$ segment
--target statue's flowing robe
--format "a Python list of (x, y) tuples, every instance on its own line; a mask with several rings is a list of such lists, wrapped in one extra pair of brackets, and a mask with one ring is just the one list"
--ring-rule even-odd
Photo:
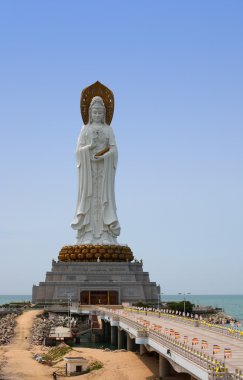
[(120, 232), (120, 227), (116, 213), (116, 209), (114, 188), (115, 174), (117, 163), (117, 149), (114, 134), (112, 128), (106, 124), (101, 126), (100, 130), (101, 136), (96, 153), (101, 149), (105, 139), (109, 147), (109, 152), (105, 154), (103, 158), (97, 161), (91, 160), (94, 154), (90, 148), (94, 133), (93, 125), (88, 124), (83, 126), (78, 139), (76, 152), (78, 173), (78, 197), (75, 217), (71, 225), (73, 229), (78, 230), (78, 239), (85, 235), (88, 231), (97, 240), (106, 231), (114, 237), (118, 236)]

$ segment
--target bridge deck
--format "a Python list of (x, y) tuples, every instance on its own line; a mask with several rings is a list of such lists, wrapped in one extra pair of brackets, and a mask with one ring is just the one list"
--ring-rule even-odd
[[(224, 335), (220, 332), (210, 330), (210, 328), (206, 329), (202, 327), (195, 327), (193, 321), (185, 322), (185, 318), (173, 318), (162, 315), (160, 317), (158, 313), (143, 313), (135, 310), (132, 312), (128, 310), (112, 310), (115, 314), (124, 316), (137, 323), (144, 325), (143, 320), (150, 322), (150, 329), (152, 324), (163, 327), (162, 328), (163, 333), (166, 327), (180, 333), (180, 337), (177, 341), (183, 342), (184, 335), (188, 336), (188, 345), (192, 346), (192, 338), (198, 338), (199, 344), (193, 347), (197, 350), (201, 351), (205, 354), (213, 356), (213, 345), (220, 345), (220, 351), (216, 354), (214, 354), (215, 359), (223, 362), (225, 361), (226, 366), (230, 372), (234, 372), (236, 368), (243, 371), (243, 339), (237, 339), (233, 337)], [(224, 348), (230, 348), (232, 351), (232, 357), (230, 358), (224, 359)], [(201, 340), (206, 340), (208, 344), (208, 348), (201, 349)]]

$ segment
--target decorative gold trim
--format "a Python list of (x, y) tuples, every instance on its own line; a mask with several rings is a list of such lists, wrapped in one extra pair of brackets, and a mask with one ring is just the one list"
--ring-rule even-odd
[(107, 147), (105, 148), (99, 152), (95, 154), (95, 157), (99, 157), (103, 155), (109, 151), (110, 149), (111, 148)]
[(84, 124), (87, 124), (89, 121), (89, 108), (91, 101), (95, 96), (99, 96), (103, 99), (106, 109), (106, 122), (109, 126), (111, 123), (114, 111), (114, 95), (112, 91), (98, 81), (83, 89), (82, 94), (81, 92), (80, 106), (81, 114)]
[(131, 250), (128, 246), (114, 245), (75, 245), (71, 246), (64, 246), (59, 253), (58, 260), (66, 262), (67, 261), (76, 261), (80, 262), (85, 261), (85, 262), (90, 261), (101, 261), (116, 262), (127, 261), (131, 262), (134, 258), (133, 254)]

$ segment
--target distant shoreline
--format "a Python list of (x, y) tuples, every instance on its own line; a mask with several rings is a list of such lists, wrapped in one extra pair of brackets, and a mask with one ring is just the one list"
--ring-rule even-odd
[[(224, 312), (228, 315), (230, 315), (239, 321), (243, 321), (243, 294), (222, 294), (214, 295), (216, 294), (202, 295), (198, 295), (190, 294), (185, 296), (187, 300), (191, 302), (196, 305), (205, 306), (210, 306), (222, 308)], [(11, 295), (0, 295), (0, 305), (11, 302), (26, 301), (31, 301), (32, 298), (31, 295), (9, 294)], [(176, 301), (182, 301), (185, 295), (174, 294), (161, 294), (161, 302)]]

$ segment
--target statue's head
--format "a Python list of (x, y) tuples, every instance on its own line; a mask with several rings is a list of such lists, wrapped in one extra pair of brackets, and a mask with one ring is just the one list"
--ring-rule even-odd
[(106, 109), (103, 100), (100, 96), (94, 96), (92, 100), (89, 107), (89, 123), (91, 124), (94, 122), (100, 124), (100, 123), (104, 124), (105, 123)]

